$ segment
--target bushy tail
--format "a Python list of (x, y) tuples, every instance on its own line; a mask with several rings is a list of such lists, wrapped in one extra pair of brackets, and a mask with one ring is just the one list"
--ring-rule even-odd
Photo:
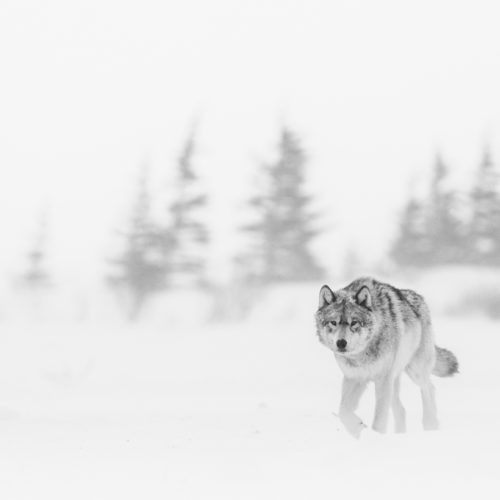
[(446, 349), (435, 346), (436, 352), (436, 362), (432, 372), (435, 376), (444, 377), (451, 376), (458, 373), (458, 361), (455, 355), (450, 351)]

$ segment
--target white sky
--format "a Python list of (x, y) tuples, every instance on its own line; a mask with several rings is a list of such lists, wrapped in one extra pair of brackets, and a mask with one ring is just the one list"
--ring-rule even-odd
[(214, 227), (213, 262), (215, 271), (239, 247), (233, 231), (244, 215), (244, 203), (255, 180), (255, 164), (273, 154), (280, 124), (289, 122), (302, 137), (310, 155), (311, 191), (318, 195), (317, 207), (324, 212), (323, 224), (332, 231), (316, 244), (324, 260), (332, 262), (349, 246), (371, 259), (381, 254), (393, 232), (396, 213), (414, 183), (424, 182), (437, 148), (453, 167), (457, 183), (465, 186), (485, 142), (489, 142), (500, 160), (500, 4), (495, 1), (365, 1), (273, 0), (233, 1), (225, 0), (139, 1), (1, 1), (0, 6), (0, 225), (3, 237), (0, 265), (3, 272), (16, 273), (32, 237), (40, 208), (49, 206), (50, 226), (49, 249), (60, 276), (99, 280), (116, 239), (112, 232), (124, 222), (138, 167), (146, 158), (154, 170), (154, 193), (162, 195), (187, 131), (195, 118), (199, 123), (198, 168), (212, 194), (211, 219)]

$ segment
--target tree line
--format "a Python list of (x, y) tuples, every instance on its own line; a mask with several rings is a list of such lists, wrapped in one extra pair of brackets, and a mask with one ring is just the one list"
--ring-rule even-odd
[(460, 192), (450, 187), (449, 179), (450, 169), (440, 154), (436, 155), (432, 176), (425, 198), (419, 198), (411, 196), (402, 211), (395, 240), (390, 251), (391, 258), (402, 267), (426, 267), (450, 264), (500, 266), (500, 198), (499, 191), (500, 173), (494, 162), (489, 148), (485, 148), (475, 173), (473, 181), (466, 192)]
[[(203, 219), (203, 212), (209, 202), (209, 195), (203, 190), (195, 167), (196, 141), (195, 134), (190, 134), (176, 163), (175, 198), (166, 208), (165, 222), (155, 221), (151, 214), (152, 199), (147, 184), (147, 170), (142, 172), (128, 226), (122, 233), (123, 246), (120, 254), (110, 261), (111, 271), (107, 281), (127, 301), (131, 319), (137, 317), (149, 297), (161, 290), (210, 286), (206, 274), (207, 263), (206, 258), (210, 233)], [(247, 235), (248, 245), (235, 259), (238, 275), (243, 275), (246, 283), (265, 285), (275, 283), (318, 279), (324, 271), (310, 249), (310, 243), (318, 233), (315, 214), (310, 209), (312, 197), (304, 191), (307, 158), (299, 139), (289, 128), (283, 128), (278, 141), (276, 157), (263, 164), (261, 170), (264, 185), (247, 201), (253, 215), (253, 221), (241, 226), (240, 231)]]
[[(211, 200), (196, 170), (197, 144), (195, 130), (185, 140), (174, 166), (173, 197), (163, 203), (162, 216), (154, 215), (153, 206), (158, 206), (149, 189), (149, 172), (146, 166), (141, 170), (127, 223), (119, 233), (120, 249), (108, 262), (106, 282), (124, 303), (130, 319), (136, 319), (149, 299), (161, 291), (188, 288), (210, 289), (211, 285), (207, 276), (207, 257), (211, 234), (203, 215)], [(260, 166), (261, 182), (246, 202), (252, 218), (238, 229), (246, 238), (244, 249), (235, 256), (235, 279), (247, 286), (264, 286), (279, 283), (321, 280), (325, 277), (325, 270), (311, 250), (311, 243), (320, 233), (318, 216), (312, 208), (313, 197), (306, 191), (307, 155), (299, 137), (289, 127), (283, 127), (279, 132), (274, 155)], [(430, 182), (425, 197), (410, 197), (402, 209), (394, 240), (389, 252), (391, 260), (399, 266), (420, 268), (449, 264), (500, 265), (500, 215), (499, 174), (489, 150), (485, 149), (475, 173), (475, 180), (467, 193), (460, 193), (450, 187), (449, 179), (450, 169), (440, 154), (436, 156)], [(45, 265), (44, 240), (45, 218), (34, 245), (28, 254), (23, 281), (32, 288), (42, 288), (52, 283)]]

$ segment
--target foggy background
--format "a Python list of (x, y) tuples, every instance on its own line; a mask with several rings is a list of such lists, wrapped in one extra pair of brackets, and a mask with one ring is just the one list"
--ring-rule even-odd
[[(428, 489), (458, 493), (499, 490), (493, 465), (498, 458), (497, 360), (500, 307), (500, 42), (497, 2), (434, 2), (300, 1), (66, 2), (33, 0), (0, 4), (0, 434), (2, 438), (0, 491), (2, 498), (267, 498), (373, 494), (371, 483), (388, 497), (425, 495)], [(433, 313), (437, 343), (457, 353), (462, 373), (452, 380), (436, 380), (441, 431), (425, 435), (420, 427), (420, 400), (410, 383), (402, 386), (410, 432), (405, 436), (364, 436), (359, 443), (345, 435), (336, 417), (341, 376), (332, 356), (318, 344), (312, 321), (322, 283), (338, 289), (363, 274), (423, 293)], [(359, 414), (370, 425), (374, 405), (367, 393)], [(420, 485), (410, 492), (404, 486), (417, 478)], [(391, 469), (392, 481), (380, 479)], [(470, 461), (484, 456), (482, 465)]]

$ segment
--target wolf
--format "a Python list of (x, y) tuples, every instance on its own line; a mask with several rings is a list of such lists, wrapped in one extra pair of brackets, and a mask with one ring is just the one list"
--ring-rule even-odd
[(342, 391), (339, 414), (342, 423), (353, 436), (358, 437), (365, 426), (355, 411), (368, 382), (373, 381), (375, 386), (376, 404), (372, 428), (377, 432), (386, 433), (390, 408), (394, 415), (395, 432), (406, 432), (405, 411), (399, 396), (401, 375), (404, 371), (420, 387), (423, 406), (423, 427), (427, 430), (438, 429), (438, 424), (434, 387), (431, 381), (431, 374), (443, 377), (450, 376), (458, 372), (458, 362), (456, 356), (448, 350), (436, 346), (428, 307), (422, 296), (412, 290), (400, 289), (369, 277), (363, 277), (355, 280), (346, 287), (334, 292), (326, 284), (320, 289), (318, 310), (315, 315), (317, 333), (320, 341), (333, 352), (343, 374)]

